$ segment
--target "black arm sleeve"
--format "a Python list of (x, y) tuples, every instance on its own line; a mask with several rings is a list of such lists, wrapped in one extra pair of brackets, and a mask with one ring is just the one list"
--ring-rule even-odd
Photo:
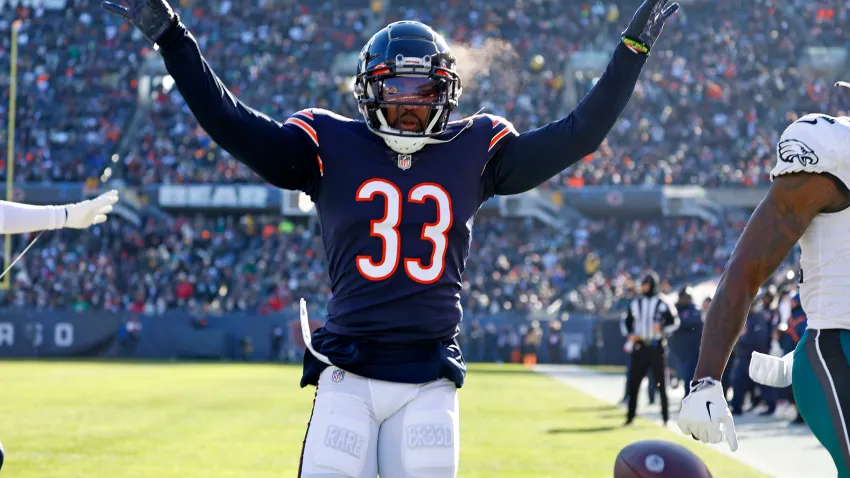
[(168, 71), (174, 79), (176, 85), (198, 122), (216, 143), (272, 185), (289, 190), (310, 190), (319, 176), (316, 153), (312, 148), (309, 138), (295, 127), (284, 125), (245, 105), (230, 92), (212, 70), (202, 55), (195, 39), (182, 24), (178, 23), (165, 33), (158, 43)]
[(634, 334), (634, 316), (633, 318), (631, 303), (630, 303), (626, 315), (625, 313), (621, 322), (621, 331), (622, 335), (626, 336)]
[(646, 55), (633, 52), (620, 42), (615, 51), (613, 57), (600, 80), (567, 117), (537, 129), (519, 135), (506, 142), (496, 156), (488, 164), (484, 174), (491, 176), (484, 180), (491, 184), (486, 189), (492, 194), (506, 195), (517, 194), (533, 189), (589, 154), (597, 150), (628, 103), (646, 59)]

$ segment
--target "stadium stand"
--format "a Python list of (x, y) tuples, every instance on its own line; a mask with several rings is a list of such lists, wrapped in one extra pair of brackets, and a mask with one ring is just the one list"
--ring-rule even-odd
[[(42, 238), (13, 272), (11, 289), (0, 296), (1, 305), (39, 311), (126, 311), (146, 316), (178, 311), (206, 314), (241, 312), (263, 315), (291, 311), (301, 296), (319, 313), (330, 296), (321, 241), (309, 217), (283, 218), (268, 211), (170, 210), (154, 198), (164, 185), (240, 185), (258, 183), (259, 178), (220, 149), (200, 128), (152, 52), (136, 31), (81, 0), (69, 0), (62, 9), (0, 6), (0, 64), (9, 64), (11, 21), (21, 19), (15, 170), (15, 184), (50, 186), (115, 181), (139, 195), (136, 220), (121, 217), (87, 231), (53, 232)], [(483, 111), (507, 117), (522, 132), (566, 115), (596, 80), (631, 10), (616, 1), (552, 2), (541, 0), (444, 0), (439, 2), (323, 0), (312, 2), (277, 0), (180, 0), (179, 10), (212, 66), (238, 97), (278, 120), (308, 105), (359, 118), (350, 90), (353, 56), (378, 25), (401, 19), (420, 19), (447, 35), (468, 64), (460, 116)], [(667, 38), (654, 50), (629, 106), (600, 150), (540, 188), (554, 204), (576, 191), (607, 187), (606, 201), (637, 185), (650, 192), (669, 185), (756, 190), (768, 184), (778, 133), (797, 116), (816, 110), (842, 114), (850, 98), (823, 75), (850, 39), (848, 2), (755, 0), (758, 8), (740, 9), (740, 1), (718, 0), (711, 2), (686, 2)], [(704, 214), (667, 214), (664, 205), (648, 215), (562, 213), (553, 220), (505, 216), (505, 202), (477, 220), (466, 276), (464, 306), (474, 332), (487, 331), (504, 346), (544, 326), (475, 322), (478, 317), (534, 318), (559, 324), (570, 314), (614, 314), (633, 293), (634, 279), (651, 267), (668, 280), (667, 291), (720, 274), (753, 205), (746, 206), (714, 209)], [(6, 137), (9, 74), (0, 68), (0, 132)], [(794, 255), (775, 281), (789, 294)], [(31, 237), (17, 238), (14, 249), (19, 252)], [(481, 354), (481, 358), (504, 359), (504, 353)], [(5, 158), (0, 161), (0, 179), (7, 172)]]

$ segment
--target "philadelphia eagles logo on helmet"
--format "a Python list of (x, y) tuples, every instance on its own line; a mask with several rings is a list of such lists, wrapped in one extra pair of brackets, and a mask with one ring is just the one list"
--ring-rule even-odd
[(792, 163), (797, 160), (803, 166), (818, 164), (819, 160), (813, 149), (801, 141), (796, 139), (786, 139), (778, 143), (778, 155), (780, 160), (787, 163)]

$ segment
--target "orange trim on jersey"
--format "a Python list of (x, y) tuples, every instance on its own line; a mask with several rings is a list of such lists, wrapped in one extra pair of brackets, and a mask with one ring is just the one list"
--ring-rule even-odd
[(291, 117), (286, 120), (285, 124), (292, 124), (298, 127), (308, 134), (316, 146), (318, 147), (319, 143), (317, 134), (314, 128), (299, 118)]
[(491, 151), (498, 142), (506, 135), (511, 132), (511, 128), (506, 126), (493, 137), (490, 142), (489, 146), (488, 151)]
[(320, 172), (320, 176), (323, 176), (323, 163), (321, 158), (317, 153), (316, 157), (317, 159)]
[(311, 120), (315, 119), (314, 118), (313, 113), (309, 110), (303, 110), (296, 112), (293, 116), (297, 115), (301, 115)]
[(512, 124), (505, 119), (499, 116), (490, 116), (493, 130), (497, 128), (501, 125), (503, 127), (499, 132), (495, 134), (491, 140), (488, 151), (491, 151), (500, 140), (509, 133), (517, 134)]

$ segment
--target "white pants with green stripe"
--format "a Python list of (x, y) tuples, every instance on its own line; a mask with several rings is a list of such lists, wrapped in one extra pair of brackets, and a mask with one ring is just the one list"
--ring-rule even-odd
[(795, 350), (792, 376), (794, 397), (800, 413), (819, 441), (830, 453), (836, 466), (839, 478), (850, 478), (850, 359), (850, 330), (838, 329), (807, 329)]

